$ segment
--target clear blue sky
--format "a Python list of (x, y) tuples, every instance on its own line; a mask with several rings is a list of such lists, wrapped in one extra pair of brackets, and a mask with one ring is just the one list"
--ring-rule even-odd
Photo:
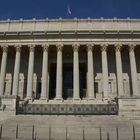
[[(120, 18), (125, 18), (129, 17), (132, 18), (140, 18), (140, 0), (0, 0), (0, 19), (9, 19), (7, 18), (13, 19), (17, 19), (21, 18), (25, 19), (36, 18), (47, 18), (45, 17), (52, 18), (60, 18), (58, 17), (67, 18), (75, 18), (73, 17), (81, 18), (85, 18), (89, 17), (94, 18), (98, 18), (102, 17), (107, 18), (111, 18), (115, 17)], [(70, 7), (70, 10), (72, 14), (68, 14), (68, 7)]]

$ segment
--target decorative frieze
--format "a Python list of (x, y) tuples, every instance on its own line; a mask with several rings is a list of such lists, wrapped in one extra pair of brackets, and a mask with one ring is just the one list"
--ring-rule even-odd
[(25, 106), (20, 106), (19, 111), (18, 109), (18, 114), (57, 114), (62, 115), (66, 114), (73, 115), (104, 115), (117, 115), (118, 111), (118, 107), (117, 104), (113, 103), (115, 104), (77, 104), (73, 105), (71, 104), (67, 104), (63, 103), (65, 104), (29, 104)]

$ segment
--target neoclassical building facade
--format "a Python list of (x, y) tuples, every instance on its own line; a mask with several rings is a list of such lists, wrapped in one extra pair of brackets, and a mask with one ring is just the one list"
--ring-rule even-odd
[(87, 114), (100, 115), (104, 114), (111, 115), (131, 115), (135, 116), (139, 115), (140, 105), (140, 19), (89, 19), (63, 19), (55, 19), (9, 20), (0, 21), (0, 101), (1, 111), (10, 111), (19, 114)]

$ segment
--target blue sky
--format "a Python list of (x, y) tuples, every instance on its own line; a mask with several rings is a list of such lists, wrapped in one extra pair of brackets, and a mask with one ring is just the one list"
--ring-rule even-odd
[[(106, 18), (111, 18), (115, 17), (120, 18), (128, 18), (126, 17), (135, 18), (140, 18), (140, 0), (0, 0), (0, 19), (17, 19), (21, 18), (25, 19), (38, 18), (60, 18), (58, 17), (66, 18), (75, 18), (73, 17), (82, 18), (88, 18), (86, 17), (97, 18), (103, 17)], [(71, 14), (68, 14), (68, 7), (70, 7)]]

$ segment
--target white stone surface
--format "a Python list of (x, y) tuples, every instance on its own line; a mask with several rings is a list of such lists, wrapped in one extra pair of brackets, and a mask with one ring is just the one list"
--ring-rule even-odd
[[(133, 111), (134, 116), (139, 114), (139, 94), (140, 90), (139, 85), (139, 76), (140, 70), (139, 57), (140, 59), (139, 50), (140, 40), (139, 36), (140, 32), (140, 19), (74, 19), (53, 19), (35, 20), (37, 19), (29, 20), (14, 20), (0, 21), (0, 36), (6, 35), (7, 39), (2, 38), (0, 41), (0, 45), (3, 50), (0, 59), (1, 66), (0, 85), (0, 96), (4, 96), (11, 99), (10, 95), (18, 95), (22, 99), (28, 97), (33, 104), (37, 103), (48, 103), (47, 100), (43, 101), (39, 100), (39, 98), (49, 99), (51, 96), (51, 102), (58, 102), (52, 99), (62, 99), (64, 95), (63, 90), (63, 69), (67, 63), (72, 68), (73, 76), (72, 81), (73, 87), (69, 87), (70, 93), (73, 93), (73, 97), (68, 98), (59, 103), (62, 104), (68, 102), (71, 104), (83, 104), (87, 103), (92, 104), (108, 103), (111, 99), (116, 101), (119, 96), (124, 98), (119, 98), (118, 102), (120, 113), (130, 115), (131, 115)], [(52, 73), (51, 65), (54, 65), (54, 69), (56, 66), (56, 80), (51, 78), (55, 72)], [(43, 52), (42, 45), (49, 44), (49, 50)], [(15, 47), (21, 45), (21, 57), (19, 51), (15, 52)], [(96, 48), (92, 51), (87, 49), (90, 43)], [(87, 99), (97, 98), (95, 100), (91, 101)], [(81, 77), (82, 71), (86, 75)], [(81, 86), (84, 78), (84, 87)], [(52, 82), (57, 83), (52, 86)], [(135, 46), (136, 51), (133, 50)], [(63, 45), (63, 51), (61, 50)], [(85, 65), (82, 68), (81, 65)], [(52, 93), (54, 89), (55, 93)], [(7, 100), (7, 106), (9, 103)]]
[(28, 74), (27, 87), (27, 98), (32, 98), (32, 95), (33, 91), (32, 93), (33, 87), (32, 89), (33, 85), (33, 73), (34, 69), (33, 71), (34, 67), (34, 47), (36, 46), (33, 45), (31, 46), (30, 47), (30, 52), (29, 59), (28, 70)]

